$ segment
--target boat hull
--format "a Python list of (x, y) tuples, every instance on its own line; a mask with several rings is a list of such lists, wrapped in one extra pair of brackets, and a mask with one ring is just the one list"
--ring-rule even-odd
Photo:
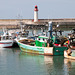
[(13, 40), (1, 40), (0, 43), (0, 48), (11, 48), (13, 45)]
[[(75, 60), (75, 56), (73, 56), (72, 57), (72, 53), (70, 57), (67, 53), (67, 51), (64, 51), (64, 57), (68, 59), (72, 59)], [(73, 54), (75, 55), (75, 53)]]
[(64, 55), (64, 50), (67, 50), (67, 47), (42, 47), (32, 46), (18, 42), (17, 42), (22, 52), (23, 51), (28, 53), (32, 53), (44, 55)]

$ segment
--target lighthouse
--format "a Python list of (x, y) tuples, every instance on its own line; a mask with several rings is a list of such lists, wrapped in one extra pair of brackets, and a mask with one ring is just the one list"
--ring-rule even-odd
[(36, 4), (34, 11), (34, 22), (38, 22), (38, 8)]

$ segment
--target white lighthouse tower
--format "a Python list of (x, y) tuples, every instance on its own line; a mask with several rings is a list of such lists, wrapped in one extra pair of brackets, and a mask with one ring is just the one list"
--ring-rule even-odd
[(36, 4), (34, 11), (34, 22), (38, 22), (38, 8)]

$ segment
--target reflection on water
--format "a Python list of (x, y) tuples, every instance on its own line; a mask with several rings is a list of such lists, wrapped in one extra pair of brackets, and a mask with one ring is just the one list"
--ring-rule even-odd
[[(30, 56), (32, 58), (33, 56), (33, 58), (37, 63), (38, 64), (39, 64), (43, 65), (42, 71), (43, 70), (45, 69), (46, 73), (45, 71), (46, 75), (67, 75), (69, 73), (65, 72), (65, 70), (64, 66), (65, 68), (64, 63), (64, 57), (62, 56), (50, 56), (36, 55), (22, 52), (20, 53), (21, 55), (19, 56), (28, 56), (26, 57)], [(39, 62), (38, 63), (38, 61), (39, 61)]]
[(26, 53), (20, 51), (19, 48), (14, 48), (10, 49), (12, 48), (7, 49), (3, 48), (0, 48), (0, 75), (74, 75), (75, 73), (75, 60), (64, 59), (64, 57), (62, 56), (48, 56), (38, 55)]
[[(49, 75), (66, 75), (64, 74), (64, 67), (63, 66), (64, 65), (63, 56), (53, 56), (53, 57), (46, 57), (46, 59), (45, 60), (48, 60), (48, 62), (47, 61), (44, 62), (46, 63), (45, 65), (46, 65), (47, 71), (49, 73)], [(50, 59), (48, 60), (48, 59)], [(49, 61), (49, 60), (51, 60)]]
[(69, 75), (75, 75), (75, 60), (68, 59), (64, 59), (64, 65)]

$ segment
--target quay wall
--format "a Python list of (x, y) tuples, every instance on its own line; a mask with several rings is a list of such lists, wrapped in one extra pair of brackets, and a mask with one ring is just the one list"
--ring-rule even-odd
[(70, 28), (75, 28), (75, 19), (39, 19), (38, 22), (34, 22), (34, 20), (32, 19), (0, 19), (0, 29), (4, 27), (7, 28), (20, 28), (20, 25), (31, 26), (35, 27), (35, 26), (39, 27), (40, 26), (44, 26), (42, 25), (47, 26), (48, 26), (48, 22), (51, 21), (53, 22), (53, 25), (55, 28), (58, 23), (60, 26), (60, 28), (64, 27), (63, 28), (69, 27), (68, 28), (72, 27)]

